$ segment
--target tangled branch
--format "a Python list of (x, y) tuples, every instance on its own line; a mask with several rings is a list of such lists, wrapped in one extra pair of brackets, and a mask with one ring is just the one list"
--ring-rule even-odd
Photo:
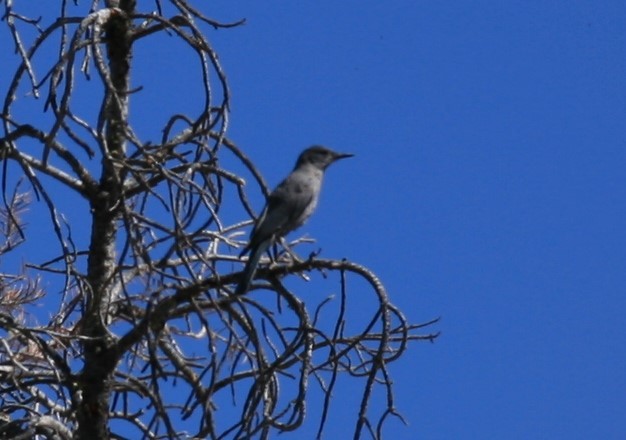
[[(155, 1), (156, 11), (138, 12), (133, 0), (94, 2), (83, 15), (70, 15), (81, 7), (61, 2), (59, 14), (51, 24), (18, 13), (13, 1), (4, 1), (4, 20), (13, 38), (18, 62), (3, 101), (0, 152), (3, 166), (0, 256), (14, 255), (31, 237), (23, 221), (32, 209), (48, 225), (56, 247), (40, 254), (29, 253), (22, 272), (0, 275), (0, 436), (41, 436), (45, 438), (87, 438), (89, 420), (104, 424), (111, 438), (269, 438), (271, 433), (297, 430), (305, 421), (308, 405), (319, 404), (318, 438), (332, 416), (332, 394), (341, 378), (353, 378), (360, 382), (360, 406), (355, 411), (354, 438), (366, 433), (381, 439), (383, 423), (391, 416), (397, 416), (388, 365), (404, 353), (410, 340), (434, 340), (437, 334), (420, 332), (435, 321), (413, 326), (390, 300), (382, 283), (371, 270), (352, 262), (321, 259), (316, 254), (296, 262), (290, 255), (302, 248), (302, 240), (291, 243), (289, 253), (279, 246), (272, 261), (265, 259), (248, 294), (233, 295), (242, 262), (236, 253), (252, 220), (231, 221), (233, 207), (254, 217), (243, 175), (251, 174), (263, 195), (269, 192), (260, 172), (241, 148), (228, 138), (230, 92), (224, 70), (202, 27), (231, 28), (244, 23), (221, 23), (208, 17), (184, 0)], [(198, 57), (200, 110), (197, 114), (169, 113), (155, 140), (140, 136), (131, 122), (129, 101), (143, 89), (130, 87), (134, 44), (165, 33)], [(302, 283), (321, 274), (339, 294), (316, 299), (329, 283)], [(95, 109), (79, 99), (81, 89), (88, 89), (101, 100)], [(29, 203), (28, 195), (18, 185), (25, 178), (38, 203)], [(383, 405), (374, 405), (371, 395), (381, 388), (387, 397)], [(34, 303), (46, 304), (48, 323), (35, 311)], [(54, 59), (42, 55), (53, 43), (59, 49)], [(310, 400), (313, 388), (321, 391), (322, 402)], [(224, 167), (226, 156), (239, 165)], [(77, 222), (93, 225), (88, 233)], [(43, 111), (37, 105), (43, 95)]]

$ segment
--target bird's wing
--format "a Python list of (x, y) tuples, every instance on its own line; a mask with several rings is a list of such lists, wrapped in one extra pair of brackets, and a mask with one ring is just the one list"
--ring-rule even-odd
[(309, 182), (298, 179), (294, 179), (293, 175), (284, 181), (272, 192), (268, 198), (267, 204), (258, 221), (253, 231), (249, 248), (255, 247), (256, 243), (260, 243), (272, 237), (281, 236), (300, 226), (305, 219), (312, 206), (315, 202), (315, 192)]

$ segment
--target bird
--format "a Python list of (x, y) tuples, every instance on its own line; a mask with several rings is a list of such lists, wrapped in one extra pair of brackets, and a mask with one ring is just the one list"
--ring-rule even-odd
[(341, 159), (353, 157), (351, 153), (339, 153), (319, 145), (314, 145), (301, 152), (292, 171), (270, 194), (263, 210), (251, 232), (249, 241), (242, 251), (240, 257), (249, 251), (249, 256), (234, 294), (241, 295), (246, 293), (255, 274), (260, 258), (269, 248), (276, 241), (304, 224), (316, 209), (325, 171), (331, 164)]

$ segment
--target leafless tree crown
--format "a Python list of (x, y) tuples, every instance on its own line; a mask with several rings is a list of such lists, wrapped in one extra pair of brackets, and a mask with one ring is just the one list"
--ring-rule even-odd
[[(216, 22), (186, 0), (55, 2), (55, 17), (43, 16), (41, 2), (0, 1), (3, 12), (2, 38), (12, 38), (14, 70), (3, 60), (2, 132), (0, 139), (2, 202), (0, 209), (0, 438), (93, 439), (120, 438), (219, 439), (269, 438), (271, 434), (296, 430), (314, 414), (318, 438), (333, 418), (333, 396), (343, 378), (353, 390), (353, 436), (381, 438), (384, 421), (397, 414), (387, 364), (401, 356), (410, 340), (433, 339), (436, 334), (421, 334), (418, 329), (430, 323), (411, 325), (390, 301), (382, 284), (370, 270), (351, 261), (321, 259), (315, 252), (297, 260), (277, 245), (273, 263), (266, 259), (250, 292), (237, 297), (232, 292), (242, 266), (238, 254), (252, 220), (236, 220), (254, 217), (243, 175), (251, 175), (263, 194), (269, 193), (258, 169), (226, 135), (229, 121), (229, 92), (225, 70), (205, 34), (213, 29), (236, 27), (244, 23)], [(152, 47), (157, 55), (159, 37), (192, 55), (196, 65), (185, 66), (197, 79), (188, 109), (178, 112), (150, 102), (164, 117), (146, 123), (132, 109), (150, 90), (132, 82), (133, 64), (156, 62), (154, 55), (137, 55), (137, 48)], [(321, 275), (334, 283), (303, 283)], [(176, 92), (177, 85), (168, 83), (161, 92)], [(156, 77), (167, 72), (167, 65), (151, 73)], [(301, 240), (291, 243), (294, 252), (301, 248)], [(315, 286), (315, 295), (303, 292)]]

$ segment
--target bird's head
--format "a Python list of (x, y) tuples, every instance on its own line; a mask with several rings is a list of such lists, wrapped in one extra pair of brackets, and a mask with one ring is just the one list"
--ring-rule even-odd
[(311, 164), (324, 171), (329, 165), (338, 160), (345, 158), (352, 157), (354, 154), (335, 152), (323, 146), (315, 145), (304, 150), (299, 156), (296, 164), (296, 168), (306, 164)]

